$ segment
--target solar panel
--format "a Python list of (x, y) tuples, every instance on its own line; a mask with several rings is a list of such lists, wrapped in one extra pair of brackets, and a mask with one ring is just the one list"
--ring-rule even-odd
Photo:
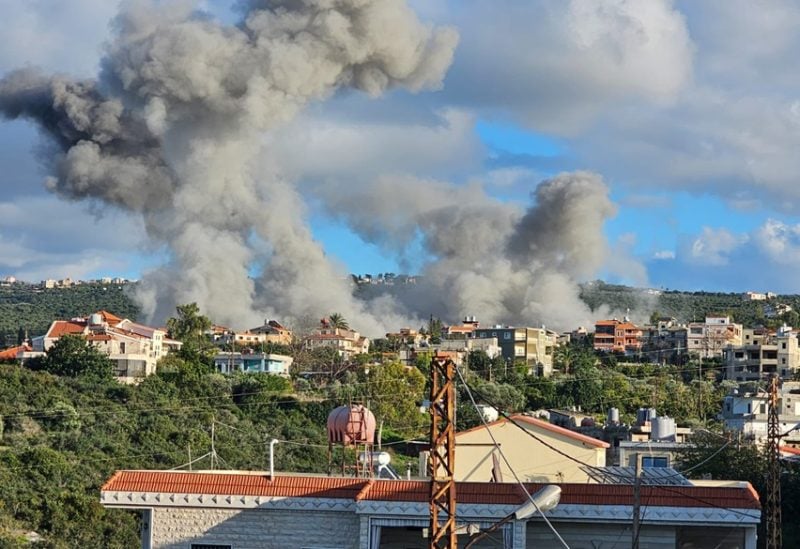
[[(609, 484), (630, 485), (635, 484), (636, 478), (635, 468), (628, 466), (612, 466), (602, 467), (582, 466), (581, 468), (595, 481), (602, 484)], [(676, 486), (692, 486), (692, 484), (688, 479), (671, 467), (647, 467), (641, 469), (641, 485)]]

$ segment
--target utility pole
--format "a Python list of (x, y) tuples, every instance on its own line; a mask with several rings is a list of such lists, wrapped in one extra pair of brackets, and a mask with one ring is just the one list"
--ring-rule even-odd
[(781, 515), (780, 458), (780, 440), (781, 436), (780, 429), (778, 403), (778, 374), (773, 374), (770, 381), (768, 425), (767, 460), (768, 465), (767, 494), (765, 509), (766, 519), (766, 549), (782, 549)]
[(429, 549), (457, 549), (456, 514), (456, 487), (454, 475), (455, 455), (455, 384), (456, 369), (453, 361), (444, 356), (433, 356), (430, 371), (431, 376), (430, 403), (431, 422), (430, 443), (430, 520), (428, 533), (429, 539)]
[(641, 497), (641, 485), (642, 463), (642, 457), (641, 453), (636, 453), (635, 470), (635, 476), (633, 490), (634, 497), (633, 508), (632, 542), (631, 549), (639, 549), (640, 519)]

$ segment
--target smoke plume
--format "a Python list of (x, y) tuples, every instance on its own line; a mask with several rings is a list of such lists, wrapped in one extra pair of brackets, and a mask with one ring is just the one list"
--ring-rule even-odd
[[(536, 186), (528, 210), (488, 197), (479, 183), (465, 186), (407, 176), (384, 176), (365, 185), (327, 180), (305, 188), (286, 178), (280, 164), (263, 166), (260, 136), (284, 127), (303, 107), (348, 86), (376, 97), (393, 86), (415, 91), (440, 87), (458, 39), (454, 30), (423, 25), (403, 0), (253, 0), (240, 2), (242, 18), (238, 26), (225, 25), (194, 10), (189, 2), (128, 2), (117, 17), (98, 79), (85, 82), (24, 68), (0, 79), (0, 114), (8, 118), (26, 118), (38, 124), (55, 149), (47, 157), (49, 189), (67, 198), (87, 200), (141, 214), (153, 244), (169, 249), (169, 263), (145, 275), (137, 292), (146, 315), (158, 322), (173, 313), (175, 304), (195, 301), (214, 321), (246, 328), (271, 315), (290, 323), (339, 311), (360, 331), (375, 335), (405, 325), (418, 326), (430, 313), (452, 322), (469, 313), (488, 323), (542, 324), (565, 329), (591, 321), (591, 314), (579, 298), (577, 282), (595, 274), (609, 257), (601, 226), (615, 211), (604, 182), (592, 172), (563, 173)], [(366, 240), (401, 255), (420, 242), (428, 257), (420, 285), (366, 300), (354, 298), (351, 282), (326, 256), (307, 224), (306, 191)]]
[[(260, 321), (266, 313), (288, 318), (337, 311), (376, 329), (400, 320), (388, 305), (374, 317), (352, 294), (348, 284), (328, 261), (304, 221), (303, 200), (292, 186), (275, 174), (253, 173), (259, 134), (289, 121), (306, 103), (325, 99), (340, 87), (351, 87), (375, 96), (394, 86), (414, 91), (439, 87), (453, 55), (458, 35), (450, 28), (433, 28), (420, 22), (403, 0), (254, 0), (241, 3), (242, 21), (236, 26), (224, 25), (198, 13), (189, 2), (127, 2), (121, 11), (97, 81), (79, 81), (26, 69), (7, 74), (0, 82), (0, 113), (7, 118), (27, 118), (37, 123), (58, 150), (48, 157), (48, 188), (68, 198), (93, 200), (142, 214), (150, 238), (169, 247), (171, 263), (144, 277), (138, 294), (147, 315), (162, 320), (177, 303), (195, 301), (215, 320), (239, 327)], [(256, 264), (265, 264), (258, 286), (249, 275)]]

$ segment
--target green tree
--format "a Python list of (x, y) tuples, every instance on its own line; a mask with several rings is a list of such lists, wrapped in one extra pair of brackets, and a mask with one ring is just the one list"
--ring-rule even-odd
[(46, 371), (56, 375), (70, 377), (89, 377), (97, 379), (111, 379), (113, 375), (113, 362), (105, 355), (80, 336), (68, 335), (62, 337), (47, 351), (46, 355), (38, 360), (33, 360), (28, 363), (32, 369)]
[(170, 337), (183, 342), (179, 354), (182, 358), (192, 361), (209, 362), (216, 350), (206, 334), (211, 328), (212, 324), (209, 318), (201, 314), (198, 306), (195, 302), (176, 306), (177, 316), (167, 319), (167, 329)]
[(328, 321), (331, 328), (346, 330), (350, 329), (349, 325), (347, 321), (342, 314), (338, 313), (333, 313), (328, 316)]
[(372, 366), (367, 377), (367, 395), (369, 399), (369, 405), (380, 424), (391, 427), (394, 431), (417, 435), (426, 421), (426, 416), (419, 411), (419, 407), (424, 397), (425, 383), (425, 378), (420, 371), (414, 368), (408, 368), (398, 362), (392, 362), (385, 364)]

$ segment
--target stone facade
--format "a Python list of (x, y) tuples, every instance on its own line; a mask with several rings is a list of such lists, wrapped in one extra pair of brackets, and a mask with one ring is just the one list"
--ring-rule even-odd
[(329, 549), (359, 549), (359, 519), (354, 513), (309, 511), (249, 509), (231, 509), (174, 507), (153, 509), (151, 517), (152, 549), (191, 549), (193, 543), (228, 545), (237, 549), (283, 549), (288, 548)]

